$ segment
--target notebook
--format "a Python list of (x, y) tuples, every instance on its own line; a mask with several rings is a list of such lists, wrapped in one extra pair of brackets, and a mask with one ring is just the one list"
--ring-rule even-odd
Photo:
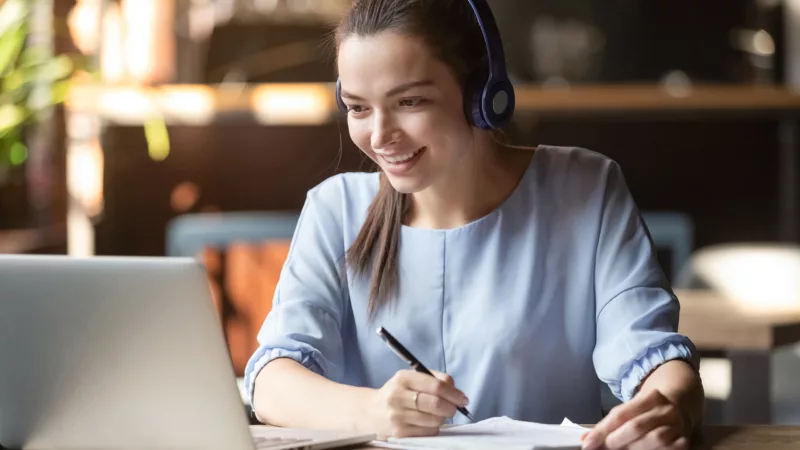
[(451, 449), (456, 450), (489, 449), (523, 450), (546, 449), (581, 449), (581, 436), (589, 430), (577, 425), (566, 419), (559, 425), (553, 425), (519, 421), (504, 416), (489, 419), (474, 423), (443, 428), (437, 437), (391, 438), (387, 441), (373, 441), (371, 445), (387, 448), (417, 450)]

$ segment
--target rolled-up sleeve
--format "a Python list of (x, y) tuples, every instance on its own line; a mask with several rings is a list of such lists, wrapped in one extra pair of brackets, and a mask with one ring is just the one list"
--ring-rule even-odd
[(596, 327), (597, 338), (593, 359), (598, 377), (609, 386), (614, 395), (623, 401), (628, 401), (634, 396), (642, 380), (653, 370), (667, 361), (678, 359), (687, 360), (697, 371), (698, 363), (695, 348), (689, 338), (677, 333), (680, 307), (659, 265), (651, 238), (629, 191), (619, 166), (611, 160), (607, 169), (595, 265)]
[(343, 347), (340, 329), (346, 285), (343, 281), (344, 246), (342, 231), (341, 205), (341, 199), (337, 199), (332, 180), (310, 191), (300, 215), (287, 258), (275, 291), (272, 308), (258, 334), (259, 347), (249, 360), (245, 372), (245, 383), (250, 405), (253, 406), (254, 384), (258, 373), (271, 361), (278, 358), (291, 358), (310, 370), (335, 381), (340, 379), (343, 373)]

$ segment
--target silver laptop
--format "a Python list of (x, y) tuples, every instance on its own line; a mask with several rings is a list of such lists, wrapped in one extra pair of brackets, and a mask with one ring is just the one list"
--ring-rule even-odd
[(5, 448), (255, 449), (321, 449), (369, 442), (375, 435), (331, 431), (289, 430), (249, 426), (246, 410), (239, 393), (218, 315), (213, 305), (204, 268), (192, 259), (103, 257), (79, 259), (62, 256), (0, 255), (0, 443)]

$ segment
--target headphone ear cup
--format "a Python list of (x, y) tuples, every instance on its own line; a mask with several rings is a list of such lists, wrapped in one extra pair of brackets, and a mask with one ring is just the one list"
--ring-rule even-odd
[(470, 124), (480, 129), (488, 130), (492, 128), (485, 118), (485, 113), (483, 105), (483, 98), (485, 86), (488, 78), (488, 73), (484, 71), (479, 71), (472, 74), (469, 78), (466, 87), (464, 98), (465, 115)]
[(341, 113), (347, 113), (347, 107), (345, 103), (343, 101), (341, 95), (341, 80), (337, 79), (335, 92), (336, 102), (339, 109)]

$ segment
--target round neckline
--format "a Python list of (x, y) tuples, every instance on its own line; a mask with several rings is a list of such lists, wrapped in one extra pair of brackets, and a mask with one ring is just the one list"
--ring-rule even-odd
[(494, 209), (488, 213), (481, 217), (463, 225), (454, 228), (438, 229), (412, 227), (405, 224), (401, 225), (401, 230), (406, 230), (416, 233), (452, 233), (462, 231), (478, 225), (489, 220), (498, 215), (512, 203), (516, 200), (520, 193), (529, 183), (529, 179), (532, 175), (534, 166), (537, 159), (537, 154), (542, 150), (542, 146), (537, 146), (533, 151), (531, 159), (517, 184), (509, 196)]

